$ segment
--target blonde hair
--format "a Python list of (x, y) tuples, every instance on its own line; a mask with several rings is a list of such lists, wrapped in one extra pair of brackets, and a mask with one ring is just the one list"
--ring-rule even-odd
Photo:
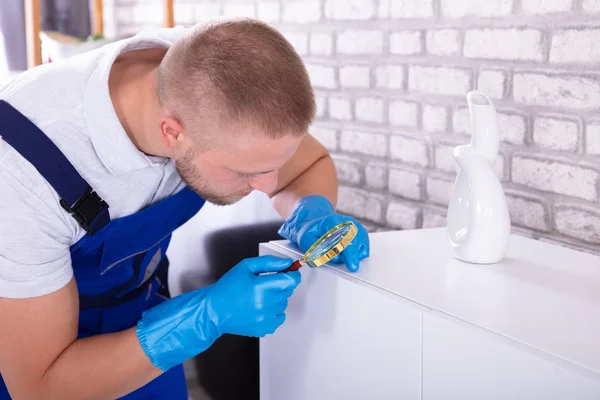
[(229, 18), (216, 20), (194, 26), (168, 50), (158, 70), (158, 94), (160, 103), (185, 126), (187, 122), (199, 124), (198, 128), (224, 122), (251, 123), (272, 139), (288, 135), (300, 136), (306, 133), (315, 116), (316, 106), (313, 92), (308, 74), (302, 60), (287, 40), (275, 29), (259, 21), (246, 18)]

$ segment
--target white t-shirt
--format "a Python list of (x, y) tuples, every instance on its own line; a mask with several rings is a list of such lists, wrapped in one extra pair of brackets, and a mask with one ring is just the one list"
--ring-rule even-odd
[[(79, 173), (110, 206), (109, 211), (112, 219), (132, 214), (150, 204), (176, 193), (184, 186), (171, 159), (147, 156), (135, 147), (119, 122), (109, 95), (108, 78), (111, 66), (118, 55), (129, 50), (152, 47), (169, 47), (186, 29), (178, 27), (142, 33), (59, 63), (50, 63), (25, 72), (0, 90), (0, 96), (32, 121), (55, 143)], [(69, 247), (83, 237), (86, 232), (78, 224), (59, 204), (60, 197), (38, 171), (13, 148), (0, 138), (0, 297), (23, 298), (44, 295), (64, 287), (73, 276)]]

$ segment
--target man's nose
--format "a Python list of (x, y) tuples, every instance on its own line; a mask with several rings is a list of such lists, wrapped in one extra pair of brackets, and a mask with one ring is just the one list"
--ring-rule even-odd
[(278, 171), (273, 171), (268, 173), (255, 176), (251, 178), (249, 182), (250, 186), (254, 189), (265, 193), (269, 193), (274, 191), (277, 187), (278, 181)]

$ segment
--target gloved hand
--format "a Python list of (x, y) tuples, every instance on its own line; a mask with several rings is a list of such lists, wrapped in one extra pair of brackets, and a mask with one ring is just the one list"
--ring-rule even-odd
[(261, 337), (273, 333), (285, 321), (285, 312), (289, 298), (301, 280), (299, 271), (262, 275), (257, 275), (266, 272), (280, 272), (289, 267), (293, 260), (269, 256), (244, 259), (224, 275), (213, 285), (195, 290), (168, 300), (144, 312), (136, 328), (136, 334), (144, 351), (154, 366), (164, 371), (204, 351), (211, 346), (218, 337), (225, 333), (248, 336)]
[(370, 247), (368, 234), (365, 228), (357, 221), (353, 218), (336, 214), (333, 206), (329, 200), (322, 196), (318, 195), (312, 195), (303, 198), (290, 216), (280, 228), (279, 233), (282, 237), (295, 243), (304, 253), (324, 234), (330, 229), (339, 224), (345, 221), (350, 220), (354, 222), (358, 228), (358, 232), (354, 240), (337, 256), (330, 261), (336, 263), (344, 262), (349, 270), (354, 272), (359, 269), (360, 260), (364, 259), (370, 255)]

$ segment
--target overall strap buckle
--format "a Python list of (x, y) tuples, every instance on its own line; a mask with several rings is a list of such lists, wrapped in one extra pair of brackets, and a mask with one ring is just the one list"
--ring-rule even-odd
[(109, 205), (88, 185), (86, 190), (71, 206), (63, 199), (60, 200), (60, 204), (66, 211), (70, 213), (75, 220), (79, 223), (86, 232), (90, 232), (90, 222), (104, 209), (108, 209)]

